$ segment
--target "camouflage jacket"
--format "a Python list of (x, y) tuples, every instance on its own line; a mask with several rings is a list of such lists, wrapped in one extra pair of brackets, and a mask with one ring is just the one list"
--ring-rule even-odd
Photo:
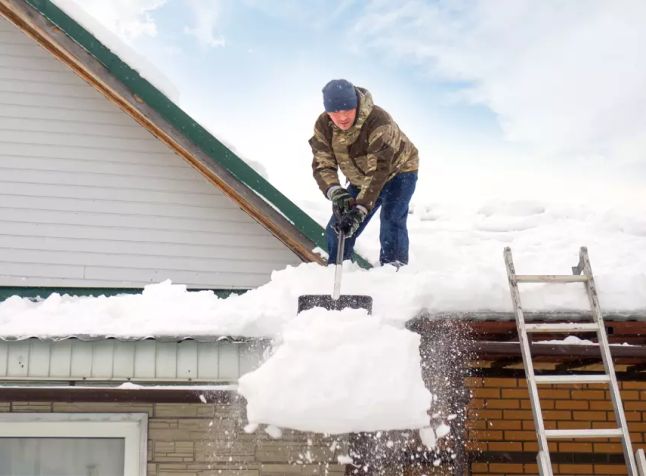
[(374, 105), (371, 94), (365, 89), (356, 87), (360, 99), (355, 123), (349, 130), (344, 131), (337, 127), (325, 112), (320, 115), (315, 123), (314, 136), (309, 140), (314, 156), (312, 165), (314, 176), (320, 189), (326, 195), (331, 186), (340, 185), (338, 170), (339, 168), (351, 183), (360, 189), (356, 202), (371, 211), (385, 183), (399, 173), (417, 171), (419, 162), (417, 149), (401, 130), (388, 113), (378, 106)]

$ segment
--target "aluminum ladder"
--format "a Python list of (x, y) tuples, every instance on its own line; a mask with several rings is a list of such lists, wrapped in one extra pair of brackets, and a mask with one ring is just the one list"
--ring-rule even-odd
[[(539, 449), (537, 460), (540, 476), (553, 476), (552, 467), (549, 451), (548, 440), (584, 438), (620, 438), (629, 476), (646, 476), (646, 461), (643, 450), (639, 450), (635, 456), (633, 452), (609, 345), (587, 250), (584, 246), (580, 248), (579, 261), (578, 265), (572, 268), (572, 275), (516, 275), (510, 247), (505, 247), (504, 255), (521, 348)], [(618, 428), (606, 429), (583, 429), (545, 430), (538, 392), (538, 384), (589, 384), (591, 383), (608, 383)], [(574, 333), (585, 332), (596, 333), (604, 367), (606, 373), (595, 375), (535, 375), (528, 337), (528, 333)], [(518, 283), (584, 283), (592, 313), (592, 322), (578, 323), (525, 323)]]

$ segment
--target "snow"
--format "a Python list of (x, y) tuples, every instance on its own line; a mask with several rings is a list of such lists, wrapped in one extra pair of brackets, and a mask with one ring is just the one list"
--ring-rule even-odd
[(118, 36), (107, 28), (98, 20), (87, 12), (77, 0), (54, 0), (55, 5), (59, 8), (97, 39), (125, 63), (141, 75), (145, 79), (176, 104), (179, 99), (179, 90), (170, 80), (145, 58), (136, 52)]
[[(411, 264), (398, 270), (390, 266), (365, 270), (351, 263), (344, 264), (342, 294), (369, 294), (374, 300), (372, 316), (357, 310), (328, 312), (318, 308), (296, 315), (297, 297), (303, 294), (327, 294), (332, 292), (334, 267), (304, 264), (275, 271), (267, 284), (242, 295), (219, 298), (209, 291), (188, 292), (186, 286), (168, 281), (147, 285), (142, 294), (107, 297), (76, 297), (54, 294), (42, 301), (13, 296), (0, 304), (1, 336), (56, 338), (79, 335), (127, 338), (231, 335), (274, 338), (273, 353), (260, 368), (240, 378), (238, 390), (247, 399), (249, 423), (244, 431), (254, 432), (261, 423), (271, 435), (280, 435), (280, 427), (329, 433), (419, 428), (422, 441), (430, 448), (450, 430), (450, 420), (430, 429), (431, 396), (422, 383), (419, 350), (419, 336), (405, 329), (405, 323), (423, 311), (448, 314), (469, 311), (512, 311), (502, 251), (505, 246), (511, 246), (518, 274), (567, 274), (578, 261), (578, 246), (588, 246), (603, 311), (646, 313), (646, 213), (531, 202), (494, 202), (471, 208), (439, 203), (415, 207), (410, 217)], [(572, 310), (589, 308), (583, 285), (579, 284), (524, 285), (521, 291), (525, 310)], [(359, 242), (359, 249), (373, 262), (378, 255), (378, 223), (371, 223)], [(327, 218), (327, 205), (308, 210), (321, 222)]]
[(298, 319), (291, 321), (282, 336), (282, 343), (262, 366), (240, 378), (238, 392), (246, 398), (248, 420), (252, 423), (261, 423), (301, 430), (334, 434), (355, 431), (374, 431), (384, 429), (410, 429), (428, 426), (431, 395), (424, 385), (421, 374), (418, 334), (383, 323), (379, 318), (369, 317), (365, 310), (326, 311), (319, 308), (302, 312)]
[[(411, 242), (410, 265), (397, 270), (390, 266), (365, 270), (349, 262), (344, 265), (342, 294), (370, 294), (373, 298), (373, 316), (383, 322), (400, 327), (424, 310), (433, 313), (512, 310), (502, 251), (505, 246), (511, 246), (517, 273), (525, 274), (569, 274), (571, 266), (577, 264), (580, 244), (588, 247), (602, 308), (606, 312), (645, 313), (646, 307), (646, 211), (600, 210), (581, 206), (540, 204), (527, 202), (498, 202), (470, 209), (439, 203), (416, 208), (410, 216)], [(296, 318), (297, 296), (305, 294), (329, 294), (333, 290), (334, 268), (310, 263), (275, 271), (267, 284), (241, 295), (219, 298), (209, 291), (188, 292), (184, 285), (165, 282), (148, 285), (141, 294), (106, 297), (76, 297), (53, 294), (47, 299), (35, 301), (15, 296), (0, 303), (0, 332), (3, 337), (64, 337), (78, 335), (130, 338), (220, 335), (259, 337), (277, 337)], [(589, 306), (582, 284), (522, 285), (521, 293), (525, 310), (586, 310)], [(359, 249), (373, 261), (378, 255), (378, 223), (372, 223), (358, 242)], [(309, 210), (322, 221), (329, 211), (322, 207)]]
[[(577, 336), (571, 335), (561, 339), (539, 340), (535, 340), (535, 342), (543, 344), (571, 345), (599, 345), (592, 340), (586, 339), (582, 339)], [(633, 346), (625, 342), (620, 344), (614, 343), (608, 344), (612, 346), (616, 345), (625, 346)]]

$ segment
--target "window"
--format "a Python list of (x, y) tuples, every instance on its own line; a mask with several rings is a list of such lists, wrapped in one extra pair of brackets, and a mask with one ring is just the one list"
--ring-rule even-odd
[(10, 476), (66, 476), (71, 474), (81, 476), (146, 476), (146, 466), (147, 414), (107, 414), (91, 413), (83, 414), (49, 413), (0, 414), (0, 474)]

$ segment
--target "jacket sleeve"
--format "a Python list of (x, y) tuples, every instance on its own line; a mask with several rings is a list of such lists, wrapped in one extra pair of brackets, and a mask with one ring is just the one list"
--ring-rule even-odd
[(369, 135), (368, 142), (368, 149), (367, 158), (368, 168), (366, 172), (367, 179), (365, 183), (357, 197), (357, 204), (362, 205), (370, 211), (374, 206), (377, 199), (382, 189), (391, 173), (395, 157), (401, 145), (401, 136), (397, 125), (391, 122), (378, 127)]
[(313, 137), (309, 141), (313, 155), (312, 170), (313, 168), (313, 175), (322, 193), (327, 196), (328, 190), (333, 186), (340, 185), (338, 174), (338, 165), (331, 146), (331, 134), (326, 133), (326, 127), (323, 120), (319, 118), (315, 125)]

